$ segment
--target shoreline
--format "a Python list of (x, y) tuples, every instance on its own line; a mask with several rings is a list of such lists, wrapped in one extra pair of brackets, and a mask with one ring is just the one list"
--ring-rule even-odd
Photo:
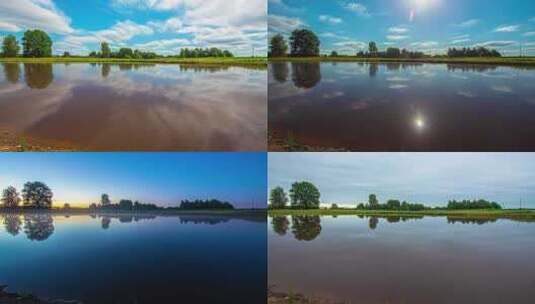
[(496, 58), (492, 57), (470, 57), (448, 58), (367, 58), (351, 56), (340, 56), (338, 57), (322, 56), (316, 57), (272, 57), (268, 58), (269, 63), (278, 62), (351, 62), (374, 63), (412, 63), (445, 64), (472, 64), (485, 65), (512, 66), (522, 66), (535, 68), (535, 57), (500, 57)]

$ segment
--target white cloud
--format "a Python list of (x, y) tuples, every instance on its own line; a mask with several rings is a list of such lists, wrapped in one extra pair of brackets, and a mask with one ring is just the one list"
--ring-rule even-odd
[(466, 39), (470, 37), (470, 35), (466, 34), (460, 34), (462, 35), (457, 35), (452, 37), (451, 39), (453, 40)]
[(368, 44), (364, 42), (358, 41), (343, 41), (339, 42), (333, 43), (333, 46), (337, 47), (353, 49), (362, 49), (366, 48)]
[(410, 36), (406, 35), (387, 35), (386, 39), (387, 38), (389, 40), (398, 41), (405, 40), (410, 38)]
[(459, 39), (453, 40), (449, 43), (453, 44), (457, 44), (466, 43), (471, 41), (471, 39), (467, 38), (463, 39)]
[(414, 42), (410, 44), (412, 47), (423, 48), (430, 48), (435, 47), (439, 45), (439, 43), (434, 41), (423, 41), (419, 42)]
[(456, 25), (459, 27), (465, 28), (469, 28), (477, 25), (481, 22), (480, 21), (479, 19), (471, 19), (467, 20)]
[(533, 32), (527, 32), (523, 34), (523, 36), (530, 37), (535, 36), (535, 31)]
[(344, 5), (344, 8), (350, 11), (354, 12), (358, 15), (364, 17), (370, 17), (371, 15), (368, 10), (366, 6), (357, 2), (349, 2)]
[(516, 32), (519, 30), (520, 26), (521, 25), (502, 25), (493, 30), (493, 32), (499, 32), (503, 33)]
[(398, 34), (404, 34), (409, 32), (409, 29), (405, 27), (398, 26), (396, 27), (391, 27), (387, 30), (391, 33)]
[(75, 31), (70, 24), (70, 19), (57, 9), (51, 0), (2, 0), (0, 3), (0, 18), (1, 22), (0, 29), (7, 31), (17, 32), (22, 30), (39, 28), (50, 33), (63, 34), (68, 34)]
[(343, 21), (341, 18), (335, 17), (328, 15), (320, 15), (319, 18), (320, 21), (323, 22), (328, 23), (334, 25), (342, 23)]
[(488, 42), (479, 43), (474, 46), (492, 47), (504, 47), (514, 45), (518, 43), (515, 41), (486, 41)]
[(280, 33), (288, 33), (298, 28), (306, 26), (304, 22), (298, 18), (293, 18), (284, 16), (276, 15), (268, 15), (268, 23), (269, 31)]

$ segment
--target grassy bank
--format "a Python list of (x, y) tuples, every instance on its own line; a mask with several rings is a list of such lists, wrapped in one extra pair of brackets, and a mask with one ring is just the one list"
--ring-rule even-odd
[(431, 63), (454, 64), (477, 64), (500, 65), (509, 65), (518, 66), (535, 67), (535, 57), (471, 57), (461, 58), (433, 57), (413, 59), (409, 58), (368, 58), (348, 56), (331, 57), (323, 56), (318, 57), (276, 57), (268, 58), (270, 62), (290, 61), (293, 62), (360, 62), (383, 63), (392, 63), (396, 62), (413, 63)]
[(373, 216), (446, 216), (458, 218), (468, 218), (472, 219), (481, 218), (499, 219), (500, 218), (508, 219), (531, 220), (535, 220), (535, 209), (514, 209), (494, 210), (488, 209), (458, 210), (433, 209), (418, 211), (384, 210), (368, 210), (346, 209), (314, 209), (308, 210), (286, 209), (272, 210), (267, 211), (269, 216), (298, 215), (304, 215), (313, 216), (317, 215), (322, 216), (341, 216), (350, 215)]
[(0, 58), (0, 62), (11, 63), (92, 63), (129, 64), (185, 64), (208, 65), (221, 65), (244, 66), (262, 67), (267, 65), (267, 58), (263, 57), (243, 57), (225, 58), (221, 57), (197, 58), (169, 58), (147, 59), (131, 59), (109, 58), (76, 57), (58, 57), (36, 58), (28, 58), (19, 57), (15, 58)]

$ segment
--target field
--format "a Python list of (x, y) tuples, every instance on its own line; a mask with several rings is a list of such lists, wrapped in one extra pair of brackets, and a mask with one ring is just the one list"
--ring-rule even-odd
[(324, 56), (318, 57), (273, 57), (269, 58), (270, 62), (286, 61), (299, 62), (361, 62), (380, 63), (397, 62), (420, 63), (432, 63), (455, 64), (482, 64), (503, 65), (526, 66), (531, 66), (535, 67), (535, 57), (501, 57), (497, 58), (491, 57), (476, 57), (458, 58), (436, 57), (430, 57), (417, 59), (403, 58), (368, 58), (349, 56), (340, 56), (336, 57)]

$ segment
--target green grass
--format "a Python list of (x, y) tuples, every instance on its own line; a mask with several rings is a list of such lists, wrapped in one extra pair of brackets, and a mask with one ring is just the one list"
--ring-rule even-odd
[(308, 210), (288, 209), (272, 209), (268, 211), (268, 216), (299, 215), (304, 215), (313, 216), (317, 215), (322, 216), (335, 216), (354, 215), (377, 216), (446, 216), (462, 218), (502, 218), (528, 220), (532, 219), (535, 220), (535, 209), (512, 209), (496, 210), (486, 209), (464, 210), (428, 209), (430, 210), (414, 211), (380, 210), (368, 210), (346, 209), (312, 209)]
[(319, 57), (275, 57), (269, 58), (270, 62), (286, 61), (297, 62), (370, 62), (374, 63), (393, 62), (424, 63), (439, 63), (462, 64), (481, 64), (504, 65), (527, 66), (535, 66), (535, 57), (486, 57), (449, 58), (445, 57), (432, 57), (416, 59), (404, 58), (366, 58), (350, 56), (329, 57), (325, 56), (321, 56)]
[(169, 58), (147, 59), (129, 59), (107, 58), (75, 57), (58, 57), (36, 58), (31, 58), (18, 57), (14, 58), (0, 58), (0, 62), (13, 63), (95, 63), (107, 63), (140, 64), (188, 64), (211, 65), (226, 65), (249, 66), (267, 66), (267, 58), (263, 57), (245, 57), (223, 58), (209, 57), (211, 58)]

